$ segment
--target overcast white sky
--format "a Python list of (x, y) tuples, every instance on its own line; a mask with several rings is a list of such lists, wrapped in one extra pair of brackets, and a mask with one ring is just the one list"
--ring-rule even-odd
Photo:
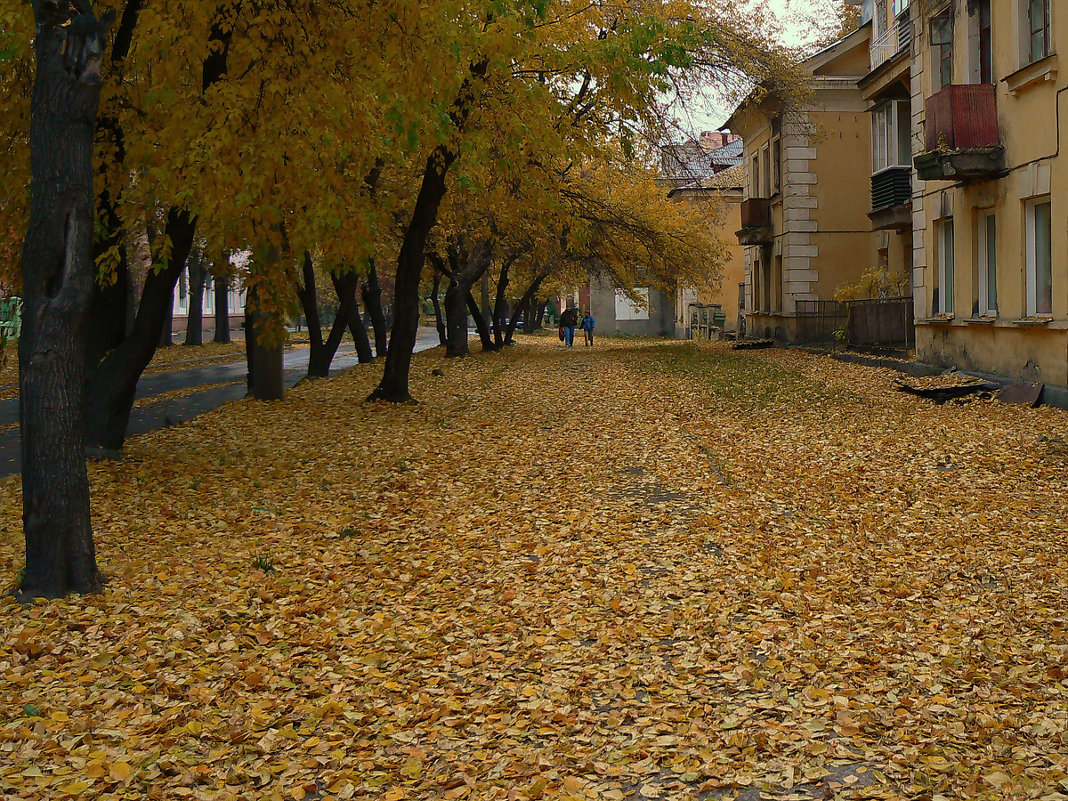
[[(767, 0), (766, 4), (770, 13), (774, 15), (783, 32), (784, 43), (790, 46), (800, 46), (813, 40), (815, 33), (812, 21), (824, 18), (829, 18), (833, 12), (831, 0)], [(710, 97), (706, 102), (704, 111), (691, 113), (688, 119), (679, 120), (683, 127), (694, 133), (704, 130), (716, 130), (724, 123), (734, 107), (734, 101), (720, 97)], [(754, 6), (758, 0), (749, 0)]]

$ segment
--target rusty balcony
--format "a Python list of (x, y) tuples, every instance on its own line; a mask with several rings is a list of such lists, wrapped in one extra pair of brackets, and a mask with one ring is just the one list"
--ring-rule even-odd
[(995, 178), (1004, 173), (1005, 153), (999, 134), (995, 87), (991, 84), (950, 85), (926, 100), (925, 152), (915, 157), (914, 162), (919, 180), (974, 180)]
[(749, 198), (742, 202), (740, 211), (742, 228), (736, 234), (741, 245), (758, 245), (767, 244), (773, 241), (773, 235), (771, 217), (771, 203), (769, 198)]

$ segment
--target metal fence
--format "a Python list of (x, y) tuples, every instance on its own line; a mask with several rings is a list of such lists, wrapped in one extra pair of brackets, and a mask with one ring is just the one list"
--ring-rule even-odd
[(884, 351), (906, 351), (915, 347), (915, 332), (913, 314), (913, 300), (910, 296), (864, 300), (854, 300), (844, 303), (822, 300), (797, 302), (798, 334), (799, 344), (814, 345), (838, 344), (859, 350)]
[(798, 300), (796, 304), (798, 343), (806, 345), (832, 344), (842, 340), (843, 334), (835, 334), (846, 329), (847, 309), (844, 304), (831, 300)]
[(850, 301), (849, 306), (847, 332), (848, 347), (863, 350), (897, 350), (906, 351), (915, 348), (914, 306), (912, 297), (893, 298)]

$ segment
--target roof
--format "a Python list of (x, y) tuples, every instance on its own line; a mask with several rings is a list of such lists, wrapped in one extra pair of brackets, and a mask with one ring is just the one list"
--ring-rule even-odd
[(701, 182), (742, 162), (743, 142), (739, 139), (711, 151), (703, 149), (698, 141), (693, 140), (680, 144), (667, 146), (661, 149), (661, 177), (657, 180), (677, 187)]
[(744, 188), (745, 178), (745, 168), (743, 164), (738, 164), (728, 169), (694, 182), (673, 188), (669, 193), (669, 197), (674, 196), (676, 192), (681, 193), (685, 192), (689, 193), (702, 191), (719, 190), (740, 190)]

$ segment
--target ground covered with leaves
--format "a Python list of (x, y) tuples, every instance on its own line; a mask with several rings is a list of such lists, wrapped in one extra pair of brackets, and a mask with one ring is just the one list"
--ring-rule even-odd
[[(284, 403), (237, 402), (183, 425), (132, 440), (126, 461), (91, 465), (99, 558), (111, 582), (101, 596), (20, 607), (10, 597), (0, 603), (0, 793), (6, 798), (561, 799), (1068, 798), (1068, 539), (1065, 535), (1068, 414), (979, 401), (940, 407), (893, 390), (894, 374), (791, 351), (732, 352), (683, 344), (610, 343), (588, 350), (531, 340), (504, 353), (448, 362), (435, 353), (416, 356), (412, 378), (419, 406), (365, 404), (378, 376), (373, 365), (295, 388)], [(0, 570), (11, 584), (21, 563), (18, 478), (0, 482)]]

